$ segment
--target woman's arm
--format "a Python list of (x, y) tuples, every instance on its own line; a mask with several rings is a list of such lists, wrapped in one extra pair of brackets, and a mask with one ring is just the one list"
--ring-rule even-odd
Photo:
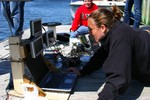
[(112, 100), (116, 99), (118, 95), (123, 94), (127, 88), (131, 80), (131, 71), (132, 49), (131, 44), (125, 40), (120, 38), (120, 39), (116, 41), (117, 35), (115, 38), (115, 41), (111, 41), (110, 50), (109, 54), (103, 65), (103, 70), (106, 75), (106, 80), (105, 85), (103, 89), (99, 94), (99, 100), (104, 99), (104, 100), (109, 99), (111, 98)]
[(102, 45), (100, 48), (99, 46), (99, 50), (98, 48), (97, 52), (95, 52), (93, 56), (91, 58), (89, 62), (84, 66), (82, 70), (80, 70), (81, 75), (84, 75), (89, 74), (93, 72), (101, 67), (106, 58), (108, 53), (107, 53), (106, 49), (105, 51)]

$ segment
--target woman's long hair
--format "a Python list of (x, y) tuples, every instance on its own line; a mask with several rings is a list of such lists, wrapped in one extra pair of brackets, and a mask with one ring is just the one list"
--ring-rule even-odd
[(104, 9), (100, 9), (96, 10), (92, 13), (90, 14), (88, 18), (90, 18), (94, 19), (95, 23), (97, 26), (98, 27), (100, 27), (102, 24), (109, 28), (111, 28), (112, 27), (116, 20), (120, 20), (123, 14), (122, 13), (120, 9), (115, 5), (116, 6), (112, 6), (111, 9), (112, 10)]

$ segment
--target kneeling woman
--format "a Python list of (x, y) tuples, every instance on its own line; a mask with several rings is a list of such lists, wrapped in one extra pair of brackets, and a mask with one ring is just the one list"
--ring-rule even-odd
[(106, 9), (99, 9), (93, 12), (88, 18), (88, 25), (90, 32), (93, 36), (97, 42), (101, 42), (101, 46), (87, 64), (80, 71), (74, 68), (72, 68), (68, 69), (80, 75), (84, 75), (89, 74), (93, 72), (99, 68), (102, 68), (104, 72), (106, 75), (106, 83), (103, 89), (99, 94), (99, 96), (98, 100), (104, 100), (115, 99), (120, 95), (124, 93), (128, 87), (130, 83), (132, 78), (139, 80), (146, 83), (150, 84), (150, 35), (146, 32), (139, 29), (134, 29), (128, 25), (120, 21), (121, 15), (119, 11), (118, 7), (114, 6), (111, 11)]

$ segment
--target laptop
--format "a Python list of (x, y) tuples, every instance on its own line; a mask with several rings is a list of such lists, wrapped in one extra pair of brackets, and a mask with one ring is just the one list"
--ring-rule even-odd
[(45, 61), (45, 60), (42, 55), (39, 55), (35, 58), (29, 57), (25, 58), (25, 61), (28, 68), (35, 82), (41, 89), (45, 91), (62, 92), (66, 92), (70, 93), (72, 90), (76, 80), (77, 76), (76, 74), (72, 73), (64, 73), (60, 71), (58, 72), (51, 71), (48, 67)]

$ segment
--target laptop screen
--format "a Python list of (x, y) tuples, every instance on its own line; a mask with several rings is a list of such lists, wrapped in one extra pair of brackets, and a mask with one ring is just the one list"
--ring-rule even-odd
[(29, 70), (33, 77), (35, 82), (36, 82), (38, 85), (41, 81), (49, 71), (48, 67), (44, 60), (42, 55), (41, 54), (37, 56), (36, 59), (34, 59), (30, 56), (29, 55), (26, 59), (25, 57), (25, 62)]

